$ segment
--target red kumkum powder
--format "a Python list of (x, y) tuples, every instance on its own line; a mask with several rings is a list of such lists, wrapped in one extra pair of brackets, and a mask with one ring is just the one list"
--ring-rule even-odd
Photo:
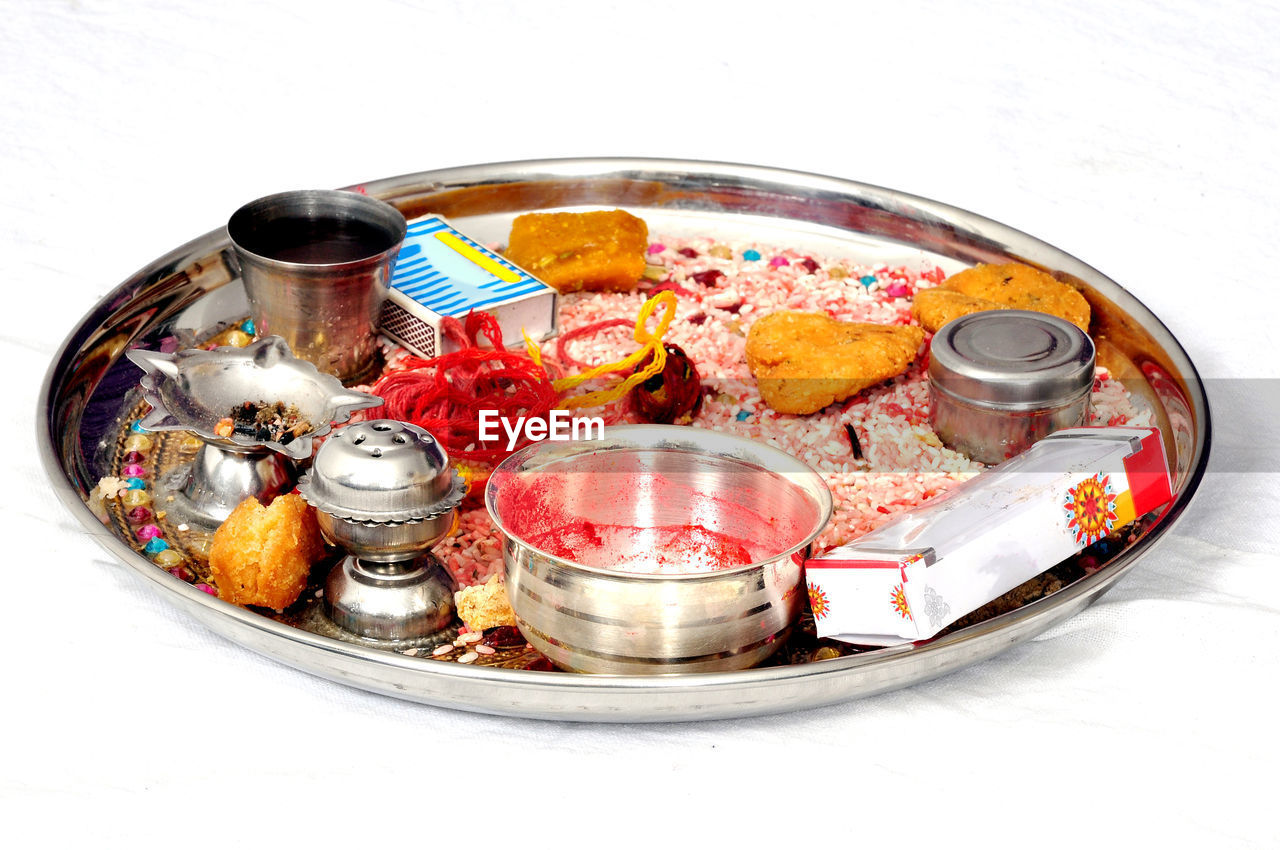
[(737, 503), (697, 490), (675, 476), (630, 470), (608, 471), (598, 468), (592, 471), (500, 471), (493, 483), (499, 487), (496, 507), (507, 532), (536, 549), (586, 566), (629, 573), (664, 574), (703, 573), (740, 567), (766, 560), (790, 548), (800, 531), (791, 524), (763, 516)]
[(555, 556), (589, 566), (633, 573), (701, 573), (744, 566), (762, 559), (752, 555), (750, 542), (694, 524), (646, 527), (594, 523), (579, 520), (530, 537), (527, 542), (536, 548)]

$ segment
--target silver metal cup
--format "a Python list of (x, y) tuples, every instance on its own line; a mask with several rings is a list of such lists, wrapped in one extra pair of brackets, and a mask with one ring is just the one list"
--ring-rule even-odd
[(244, 205), (229, 220), (227, 229), (241, 266), (241, 272), (257, 333), (282, 336), (295, 354), (349, 384), (371, 377), (378, 364), (377, 326), (395, 260), (407, 231), (403, 214), (385, 202), (351, 192), (334, 190), (301, 190), (271, 195)]

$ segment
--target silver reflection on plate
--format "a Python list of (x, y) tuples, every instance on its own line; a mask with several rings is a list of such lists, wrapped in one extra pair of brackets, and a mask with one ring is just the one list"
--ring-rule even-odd
[[(344, 388), (336, 377), (319, 372), (314, 365), (293, 355), (283, 338), (269, 335), (243, 348), (193, 349), (170, 354), (139, 349), (129, 350), (128, 357), (146, 372), (140, 381), (144, 399), (152, 408), (139, 424), (151, 431), (189, 431), (204, 441), (181, 489), (191, 518), (210, 526), (220, 524), (241, 501), (250, 496), (266, 500), (292, 488), (298, 477), (296, 462), (311, 457), (314, 438), (330, 433), (333, 424), (345, 422), (354, 411), (381, 405), (380, 397)], [(214, 428), (244, 402), (272, 404), (278, 402), (295, 409), (313, 427), (289, 440), (260, 439), (246, 434), (218, 435)]]

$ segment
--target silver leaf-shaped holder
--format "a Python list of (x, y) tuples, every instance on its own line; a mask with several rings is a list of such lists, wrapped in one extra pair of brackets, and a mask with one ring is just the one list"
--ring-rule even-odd
[[(205, 525), (218, 526), (240, 502), (251, 495), (265, 501), (292, 488), (298, 477), (297, 462), (311, 457), (314, 438), (329, 434), (334, 424), (342, 424), (357, 410), (378, 406), (383, 400), (371, 394), (346, 389), (336, 377), (321, 373), (312, 363), (294, 356), (283, 338), (271, 335), (242, 348), (192, 349), (171, 354), (137, 349), (128, 352), (128, 357), (146, 372), (140, 381), (145, 401), (153, 408), (139, 423), (148, 431), (190, 431), (204, 442), (181, 488), (191, 518)], [(311, 427), (304, 432), (263, 439), (247, 433), (217, 434), (216, 427), (246, 402), (272, 405), (278, 402), (295, 410)]]

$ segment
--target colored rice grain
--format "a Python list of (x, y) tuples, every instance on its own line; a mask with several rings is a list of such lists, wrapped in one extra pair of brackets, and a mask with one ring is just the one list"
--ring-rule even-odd
[[(911, 300), (901, 295), (939, 283), (946, 275), (940, 267), (866, 265), (753, 243), (732, 243), (662, 236), (651, 245), (648, 262), (664, 270), (657, 281), (647, 281), (635, 292), (574, 293), (561, 297), (561, 331), (572, 336), (566, 342), (549, 341), (542, 346), (547, 361), (574, 369), (620, 359), (635, 350), (631, 335), (623, 325), (574, 338), (572, 332), (587, 325), (635, 316), (654, 289), (673, 289), (678, 295), (677, 317), (664, 340), (681, 347), (695, 363), (704, 384), (704, 402), (694, 425), (757, 439), (798, 457), (822, 474), (832, 492), (836, 512), (816, 542), (818, 549), (834, 547), (865, 533), (978, 473), (985, 467), (943, 446), (929, 425), (927, 368), (922, 361), (902, 376), (808, 417), (780, 414), (763, 405), (745, 361), (745, 335), (756, 317), (781, 309), (824, 312), (841, 321), (911, 324)], [(483, 506), (462, 512), (458, 532), (434, 549), (461, 586), (482, 583), (502, 570), (502, 543)], [(1151, 412), (1135, 404), (1122, 385), (1099, 367), (1094, 389), (1091, 424), (1150, 424)], [(604, 413), (608, 422), (636, 421), (634, 412), (618, 404)], [(862, 457), (854, 455), (846, 427), (855, 429)], [(785, 259), (786, 263), (747, 259), (743, 256)]]

